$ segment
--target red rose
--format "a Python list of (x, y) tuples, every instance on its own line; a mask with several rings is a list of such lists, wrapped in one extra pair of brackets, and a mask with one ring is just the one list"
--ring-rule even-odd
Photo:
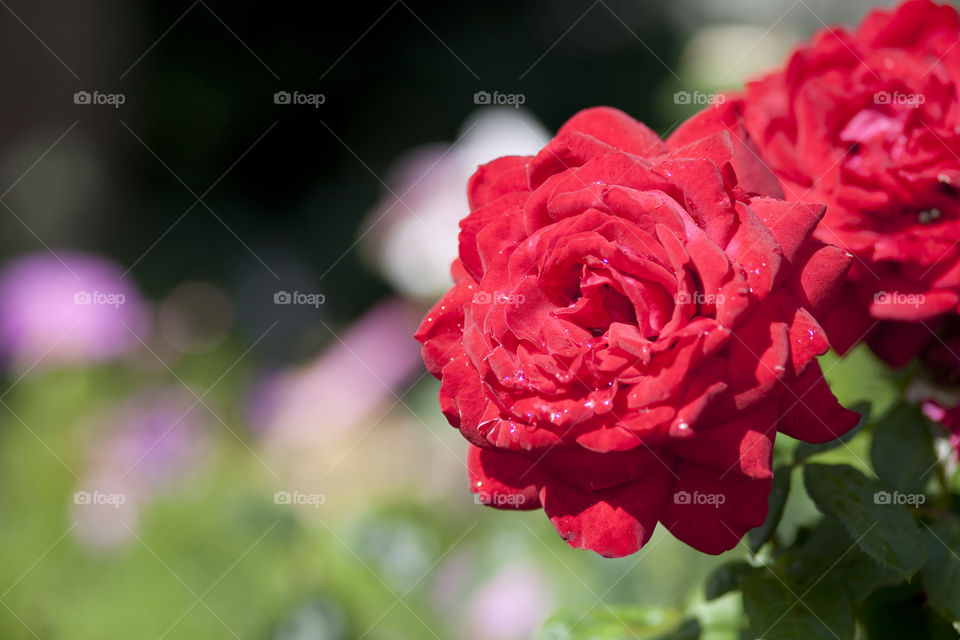
[(467, 187), (471, 212), (461, 223), (459, 258), (452, 267), (456, 284), (429, 313), (417, 333), (429, 371), (441, 378), (440, 403), (445, 415), (470, 443), (468, 461), (471, 490), (485, 503), (502, 508), (542, 508), (568, 544), (613, 557), (633, 553), (646, 543), (659, 520), (678, 538), (703, 551), (717, 554), (734, 546), (746, 531), (765, 522), (771, 479), (771, 452), (776, 431), (811, 442), (829, 441), (855, 425), (856, 415), (841, 408), (825, 383), (815, 357), (828, 347), (816, 317), (829, 306), (850, 264), (848, 253), (810, 238), (824, 208), (752, 195), (753, 185), (739, 185), (730, 164), (733, 148), (727, 132), (678, 147), (666, 145), (648, 128), (616, 110), (597, 107), (574, 116), (536, 157), (503, 157), (479, 168)]
[(822, 240), (846, 248), (857, 256), (849, 276), (850, 286), (825, 324), (835, 347), (844, 351), (863, 338), (889, 363), (900, 366), (914, 356), (931, 335), (924, 323), (957, 310), (960, 302), (960, 222), (958, 218), (960, 155), (960, 21), (954, 8), (920, 0), (911, 0), (890, 11), (880, 10), (870, 13), (853, 33), (840, 28), (827, 28), (796, 49), (785, 68), (748, 84), (744, 94), (692, 118), (678, 133), (682, 139), (698, 138), (722, 126), (730, 129), (741, 143), (756, 150), (781, 181), (786, 200), (827, 204), (827, 212), (816, 234)]

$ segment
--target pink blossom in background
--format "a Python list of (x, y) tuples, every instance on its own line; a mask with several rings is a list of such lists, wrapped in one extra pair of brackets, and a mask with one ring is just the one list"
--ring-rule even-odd
[(302, 368), (283, 371), (273, 376), (254, 390), (250, 407), (250, 420), (255, 427), (265, 432), (274, 441), (300, 441), (332, 436), (377, 418), (378, 412), (384, 411), (397, 400), (394, 394), (401, 395), (421, 371), (419, 346), (409, 337), (417, 324), (419, 310), (398, 299), (391, 299), (377, 305), (344, 330), (330, 326), (340, 337), (330, 336), (326, 348), (314, 361)]
[(97, 446), (94, 453), (94, 465), (110, 473), (124, 475), (143, 493), (158, 489), (174, 481), (187, 471), (197, 466), (206, 455), (207, 439), (211, 424), (218, 421), (207, 408), (184, 389), (172, 388), (152, 388), (141, 391), (115, 407), (104, 418), (105, 438)]
[[(147, 388), (118, 404), (96, 419), (95, 430), (98, 434), (90, 444), (91, 456), (71, 505), (79, 539), (90, 548), (112, 548), (127, 542), (135, 532), (140, 508), (153, 498), (173, 487), (186, 476), (202, 469), (202, 463), (209, 458), (211, 424), (217, 419), (185, 389), (173, 388)], [(85, 493), (87, 498), (76, 497)]]
[(939, 424), (950, 432), (949, 439), (950, 446), (954, 449), (954, 458), (960, 458), (960, 406), (951, 408), (945, 407), (935, 401), (932, 400), (922, 403), (922, 411), (930, 420)]
[(501, 568), (478, 588), (470, 600), (467, 618), (469, 622), (468, 637), (472, 640), (521, 640), (532, 637), (556, 605), (555, 599), (546, 578), (533, 564), (520, 563)]
[(131, 331), (145, 339), (151, 324), (148, 309), (130, 276), (125, 277), (121, 266), (103, 257), (78, 252), (58, 251), (54, 254), (45, 251), (24, 256), (7, 263), (0, 272), (0, 352), (7, 363), (17, 369), (45, 368), (61, 365), (96, 363), (118, 357), (137, 347), (139, 342)]

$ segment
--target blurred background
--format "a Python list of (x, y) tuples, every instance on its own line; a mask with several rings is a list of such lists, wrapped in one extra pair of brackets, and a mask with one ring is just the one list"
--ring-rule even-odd
[[(412, 334), (424, 312), (447, 286), (467, 179), (477, 165), (500, 155), (535, 153), (568, 116), (585, 107), (612, 104), (665, 134), (722, 90), (782, 61), (792, 44), (828, 23), (855, 23), (869, 3), (820, 0), (485, 2), (301, 3), (105, 1), (0, 0), (1, 79), (6, 98), (0, 103), (0, 496), (0, 638), (273, 638), (278, 639), (561, 638), (586, 618), (618, 620), (619, 603), (650, 606), (644, 629), (671, 621), (671, 610), (703, 599), (698, 585), (716, 561), (678, 543), (661, 530), (639, 555), (614, 561), (567, 548), (540, 512), (507, 514), (475, 505), (466, 485), (463, 441), (438, 412), (436, 381), (425, 375)], [(790, 511), (798, 522), (813, 511), (801, 503)]]

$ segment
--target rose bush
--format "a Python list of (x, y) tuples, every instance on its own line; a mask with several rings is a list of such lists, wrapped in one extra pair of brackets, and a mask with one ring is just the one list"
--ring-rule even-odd
[(658, 520), (682, 541), (710, 554), (733, 548), (746, 531), (765, 522), (771, 479), (771, 451), (777, 431), (811, 442), (829, 441), (854, 426), (858, 416), (840, 407), (825, 382), (815, 357), (829, 347), (818, 320), (839, 290), (851, 258), (846, 252), (810, 238), (824, 208), (756, 195), (757, 186), (769, 179), (759, 166), (742, 185), (730, 167), (733, 147), (727, 132), (683, 144), (668, 145), (648, 128), (616, 110), (601, 107), (576, 114), (536, 157), (503, 157), (479, 168), (467, 187), (471, 212), (461, 223), (459, 255), (452, 268), (456, 285), (431, 309), (417, 333), (429, 371), (441, 379), (440, 402), (446, 418), (469, 440), (468, 464), (471, 489), (491, 506), (528, 509), (542, 507), (561, 536), (572, 546), (591, 549), (607, 557), (634, 553), (648, 540)]
[(907, 363), (931, 337), (932, 321), (957, 311), (960, 300), (960, 221), (957, 217), (960, 180), (960, 46), (960, 22), (955, 8), (935, 5), (928, 0), (911, 0), (892, 10), (873, 10), (854, 31), (826, 28), (795, 50), (786, 67), (748, 84), (744, 92), (700, 113), (682, 126), (679, 135), (696, 138), (723, 128), (731, 130), (745, 154), (739, 154), (734, 165), (752, 153), (759, 154), (778, 178), (787, 200), (827, 204), (827, 212), (815, 236), (849, 250), (857, 257), (850, 272), (848, 289), (825, 324), (833, 345), (843, 352), (864, 338), (885, 361), (898, 366)]

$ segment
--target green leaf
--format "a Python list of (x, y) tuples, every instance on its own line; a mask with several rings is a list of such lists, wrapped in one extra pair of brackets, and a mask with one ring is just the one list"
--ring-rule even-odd
[(745, 561), (739, 560), (725, 563), (716, 568), (708, 577), (705, 584), (705, 597), (708, 602), (740, 588), (740, 580), (757, 569)]
[(750, 549), (755, 553), (773, 536), (782, 517), (784, 508), (789, 492), (792, 467), (782, 466), (775, 470), (770, 494), (768, 500), (768, 515), (764, 524), (749, 531), (747, 535)]
[(891, 487), (910, 493), (922, 492), (930, 478), (937, 461), (932, 438), (926, 424), (926, 420), (917, 408), (904, 404), (896, 408), (875, 425), (871, 451), (871, 461), (880, 480)]
[(744, 607), (754, 637), (770, 640), (842, 640), (853, 638), (855, 628), (852, 606), (845, 592), (832, 580), (822, 580), (810, 588), (803, 590), (786, 582), (780, 577), (768, 571), (758, 572), (742, 581)]
[(923, 593), (914, 585), (904, 583), (896, 587), (890, 587), (877, 590), (857, 609), (858, 619), (862, 626), (863, 637), (872, 640), (900, 640), (916, 638), (926, 640), (957, 640), (957, 633), (950, 624), (924, 603)]
[(843, 525), (835, 518), (827, 517), (821, 520), (805, 540), (792, 566), (791, 577), (798, 585), (808, 587), (828, 574), (841, 583), (853, 602), (860, 602), (878, 587), (898, 584), (902, 579), (898, 572), (879, 564), (860, 549)]
[(862, 430), (869, 420), (871, 409), (870, 403), (862, 402), (851, 407), (850, 409), (861, 414), (861, 418), (856, 427), (855, 427), (840, 437), (825, 443), (815, 444), (800, 442), (797, 446), (794, 452), (794, 460), (796, 464), (800, 464), (817, 454), (836, 448), (849, 441), (858, 434)]
[(698, 640), (700, 633), (700, 625), (695, 619), (685, 619), (676, 611), (652, 607), (626, 606), (604, 606), (599, 603), (585, 615), (575, 612), (562, 612), (551, 616), (543, 626), (537, 636), (538, 640), (624, 640), (628, 639), (653, 640)]
[(921, 573), (923, 586), (929, 604), (951, 622), (960, 622), (960, 523), (953, 519), (942, 519), (925, 528), (924, 535), (928, 560)]
[(832, 465), (810, 464), (805, 467), (804, 479), (806, 490), (820, 511), (840, 521), (862, 550), (878, 562), (897, 571), (903, 578), (909, 578), (922, 566), (924, 559), (924, 549), (919, 531), (908, 508), (904, 505), (891, 500), (891, 495), (876, 481), (868, 478), (859, 471), (848, 465)]

